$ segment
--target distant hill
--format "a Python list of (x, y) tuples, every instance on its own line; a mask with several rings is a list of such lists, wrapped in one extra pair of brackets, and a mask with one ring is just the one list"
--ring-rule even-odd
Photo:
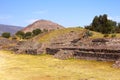
[(0, 24), (0, 35), (4, 32), (11, 32), (9, 33), (13, 34), (22, 29), (24, 27), (16, 26), (8, 25)]
[(51, 21), (45, 20), (39, 20), (29, 25), (21, 31), (26, 32), (32, 32), (33, 30), (38, 28), (42, 30), (49, 30), (47, 31), (59, 29), (65, 28), (64, 27), (58, 24)]

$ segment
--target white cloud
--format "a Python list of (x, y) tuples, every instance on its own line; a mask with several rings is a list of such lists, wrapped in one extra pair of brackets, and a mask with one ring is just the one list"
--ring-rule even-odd
[(29, 24), (30, 24), (40, 19), (29, 19), (31, 20), (26, 20), (26, 23)]
[(34, 14), (43, 14), (47, 13), (47, 10), (39, 10), (41, 11), (36, 11), (32, 13)]
[(0, 16), (0, 20), (7, 20), (12, 18), (12, 16), (6, 15), (2, 16)]
[(107, 18), (115, 21), (120, 22), (120, 16), (115, 16), (113, 17), (109, 17)]

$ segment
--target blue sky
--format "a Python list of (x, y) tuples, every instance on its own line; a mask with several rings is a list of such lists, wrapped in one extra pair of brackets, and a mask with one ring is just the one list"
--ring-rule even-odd
[(24, 27), (33, 22), (36, 20), (40, 19), (44, 19), (53, 21), (66, 27), (78, 26), (82, 26), (89, 25), (94, 17), (94, 16), (102, 14), (108, 14), (108, 17), (113, 20), (115, 20), (118, 22), (120, 22), (120, 8), (119, 3), (120, 5), (120, 0), (0, 0), (0, 24), (8, 24), (12, 25), (23, 26)]

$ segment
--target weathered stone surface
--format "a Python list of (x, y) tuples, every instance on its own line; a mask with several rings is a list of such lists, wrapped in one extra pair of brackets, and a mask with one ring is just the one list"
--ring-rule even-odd
[(120, 68), (120, 60), (119, 60), (115, 61), (115, 63), (113, 65), (114, 68)]
[[(62, 59), (66, 59), (70, 57), (65, 57), (71, 54), (68, 53), (67, 55), (63, 53), (66, 51), (69, 51), (73, 53), (72, 56), (72, 57), (80, 59), (82, 58), (85, 59), (103, 60), (108, 61), (115, 61), (119, 59), (120, 59), (120, 39), (114, 39), (116, 38), (110, 39), (101, 38), (93, 39), (87, 39), (77, 38), (75, 39), (67, 41), (71, 43), (68, 45), (69, 44), (63, 45), (59, 44), (55, 44), (50, 47), (49, 46), (46, 50), (46, 52), (53, 55), (57, 58)], [(63, 41), (62, 44), (65, 44)], [(59, 43), (61, 43), (60, 41)]]
[(60, 51), (59, 49), (54, 49), (46, 48), (46, 53), (52, 55), (53, 55)]
[[(41, 54), (39, 53), (40, 51), (40, 49), (42, 44), (38, 43), (40, 42), (33, 41), (29, 40), (31, 41), (22, 41), (18, 42), (18, 43), (15, 47), (14, 46), (12, 50), (16, 53), (18, 54), (22, 54), (26, 53), (27, 54)], [(38, 50), (39, 50), (39, 51), (38, 51)]]
[(70, 50), (61, 50), (55, 54), (54, 56), (55, 58), (64, 59), (62, 60), (66, 59), (73, 58), (73, 56), (74, 52)]
[(109, 42), (109, 41), (103, 38), (96, 38), (98, 39), (93, 39), (92, 42), (101, 42), (106, 43), (104, 42)]
[[(51, 52), (52, 54), (50, 55), (53, 55), (57, 58), (62, 59), (66, 59), (72, 57), (79, 59), (78, 58), (80, 59), (81, 58), (87, 59), (102, 60), (111, 61), (115, 61), (119, 59), (120, 59), (120, 50), (113, 50), (99, 49), (89, 49), (81, 48), (77, 48), (73, 47), (75, 48), (55, 48), (57, 49), (53, 48), (47, 48), (46, 52), (50, 54)], [(65, 54), (66, 53), (68, 54)]]
[(25, 51), (26, 54), (30, 54), (35, 55), (37, 54), (37, 49), (29, 49)]
[(12, 40), (4, 38), (0, 38), (0, 49), (11, 50), (11, 48), (17, 44), (19, 42), (16, 40)]

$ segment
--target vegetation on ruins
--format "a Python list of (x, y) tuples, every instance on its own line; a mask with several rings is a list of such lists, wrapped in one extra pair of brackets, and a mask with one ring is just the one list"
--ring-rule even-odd
[(18, 31), (18, 33), (17, 31), (15, 35), (21, 39), (25, 39), (24, 38), (25, 33), (21, 31)]
[(16, 32), (16, 36), (17, 36), (21, 39), (29, 39), (43, 32), (39, 29), (36, 29), (31, 32), (29, 32), (23, 33), (25, 32), (21, 31)]
[(2, 32), (2, 37), (7, 38), (8, 38), (12, 35), (8, 32), (4, 32), (3, 34)]
[(110, 34), (104, 34), (103, 38), (104, 36), (105, 38), (110, 36), (108, 35)]
[(43, 32), (39, 29), (36, 29), (32, 31), (34, 37), (35, 36), (39, 34)]
[(111, 38), (115, 38), (116, 36), (116, 34), (112, 34), (111, 37)]
[(107, 14), (103, 14), (105, 15), (95, 16), (92, 22), (89, 26), (85, 26), (85, 28), (90, 30), (100, 32), (104, 34), (116, 33), (120, 33), (120, 23), (118, 23), (115, 21), (108, 19)]
[(30, 39), (32, 36), (32, 32), (26, 32), (24, 36), (24, 39)]
[(86, 34), (86, 36), (90, 37), (94, 34), (90, 31), (88, 29), (85, 34)]

